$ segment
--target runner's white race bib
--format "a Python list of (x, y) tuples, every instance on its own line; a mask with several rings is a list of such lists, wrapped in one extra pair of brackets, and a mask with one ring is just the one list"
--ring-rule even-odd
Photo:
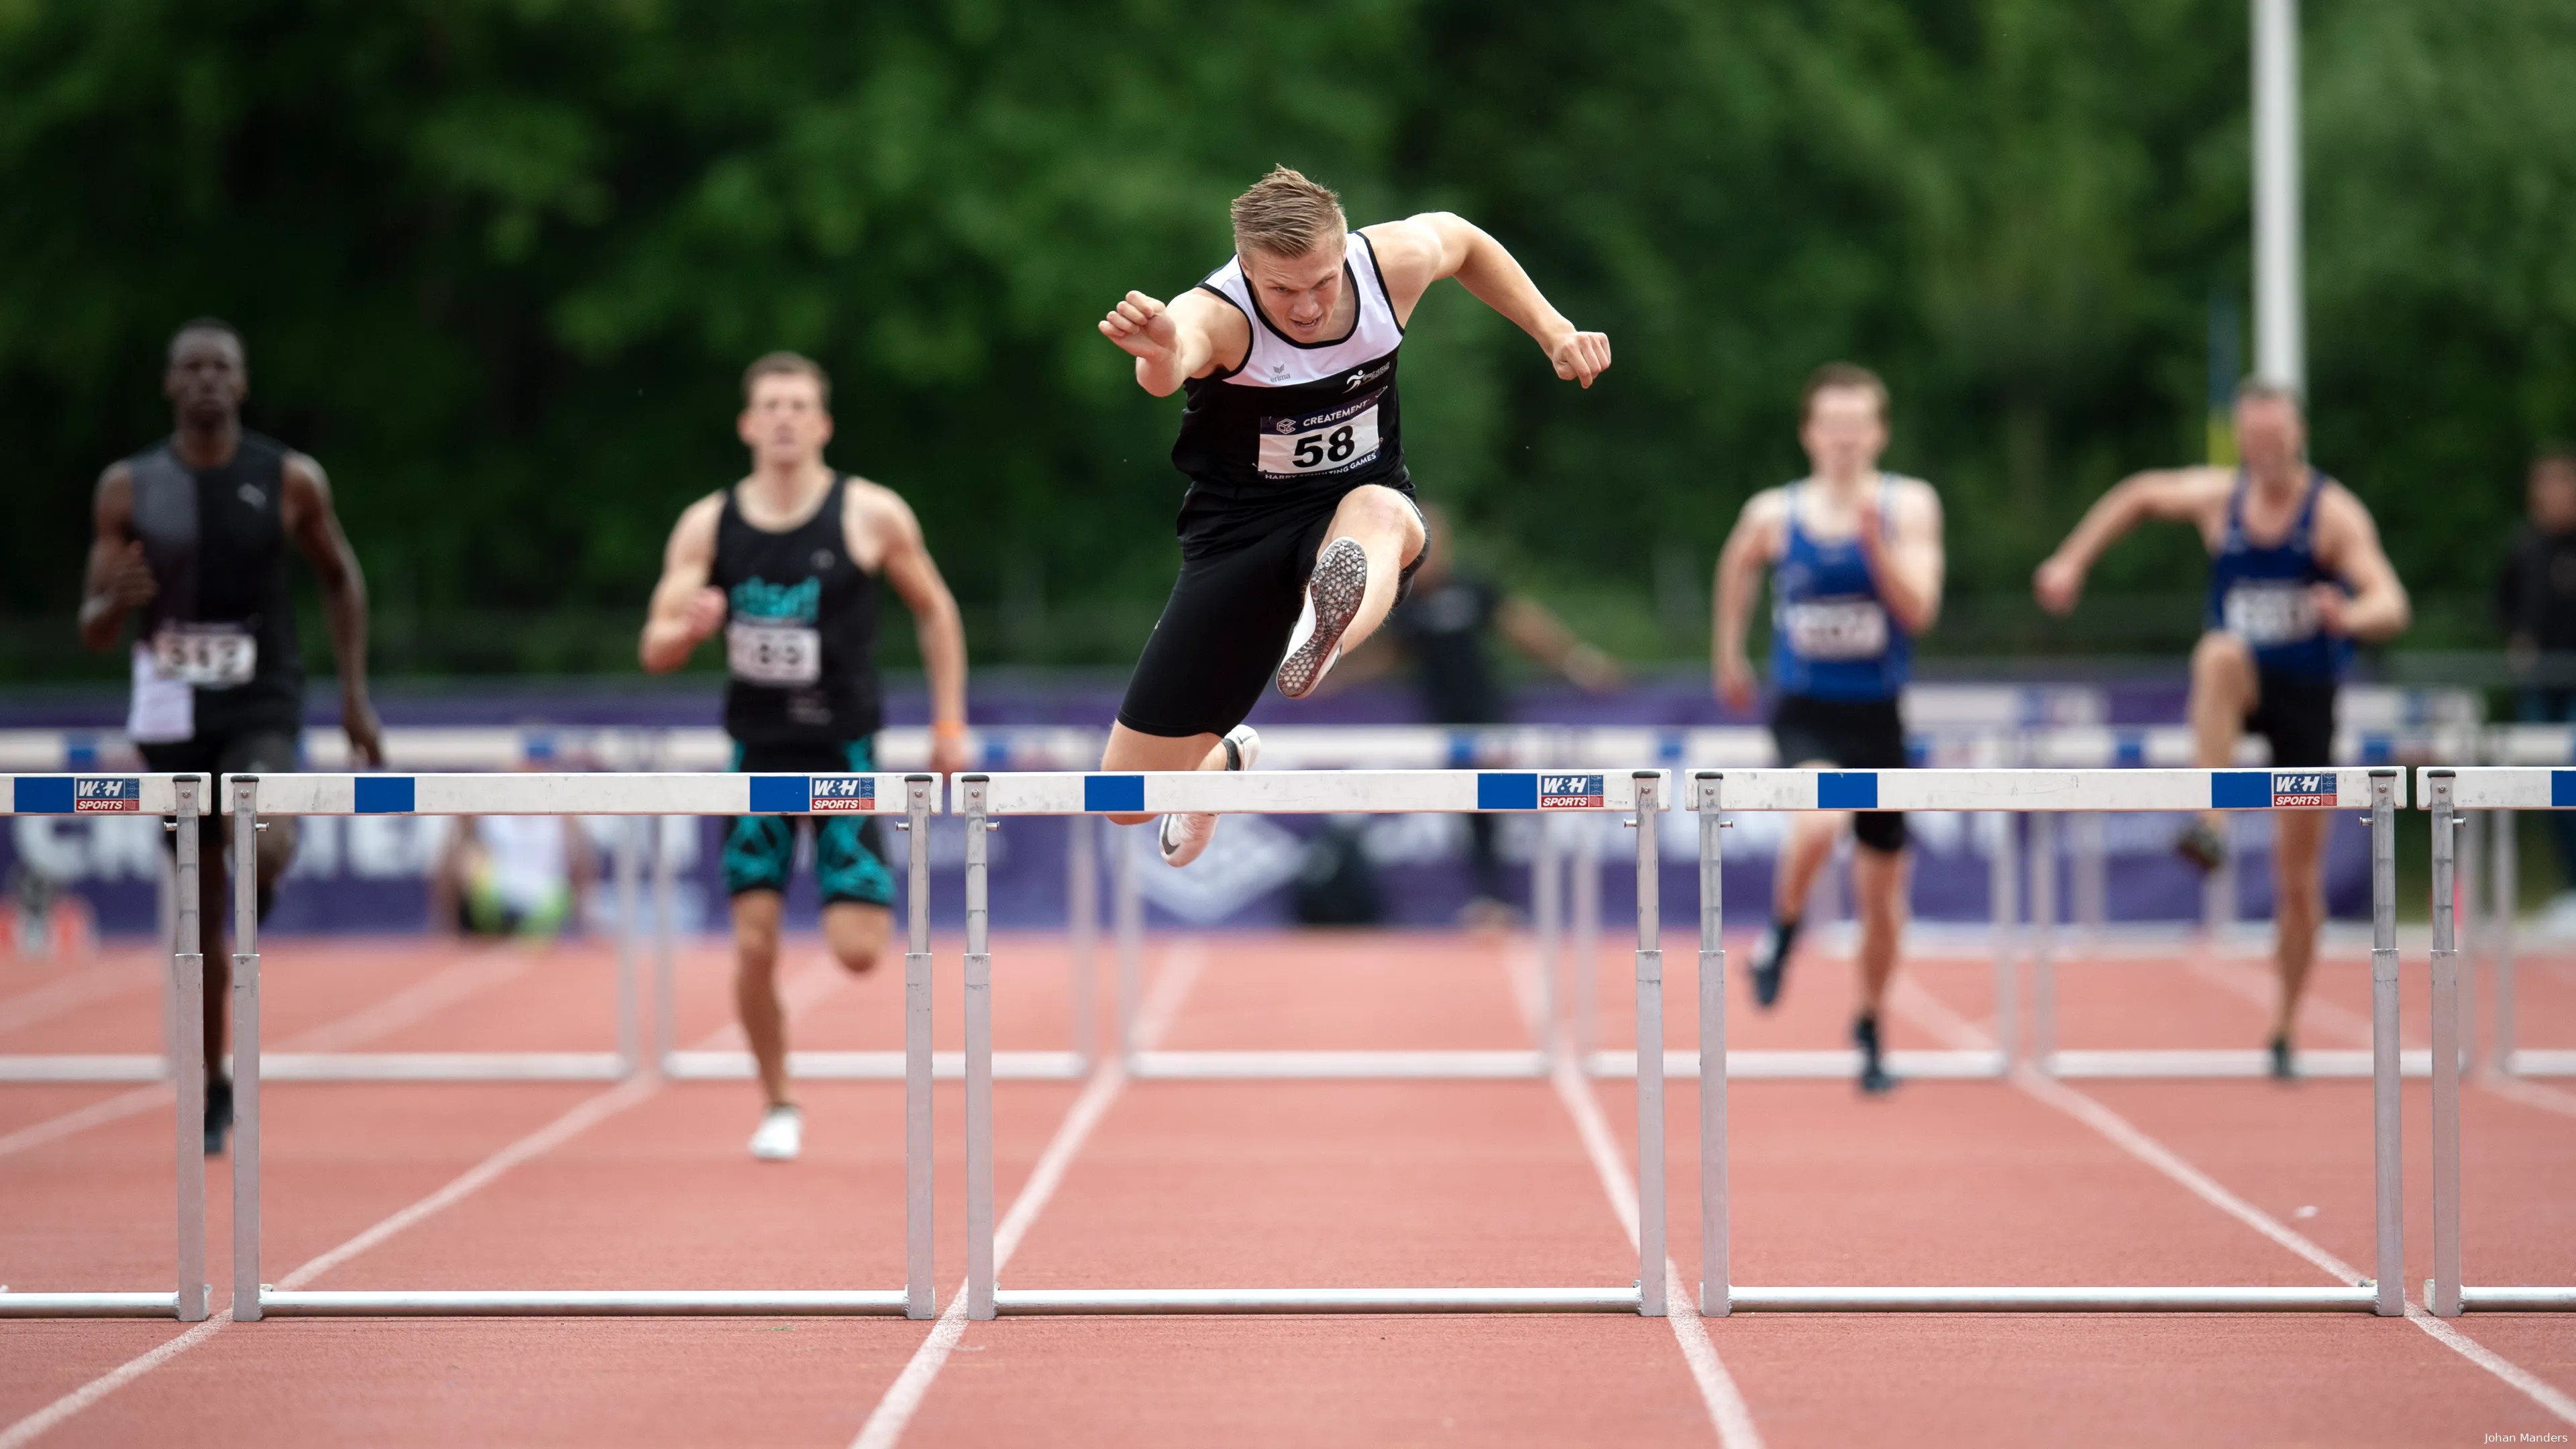
[(2239, 583), (2228, 588), (2221, 611), (2226, 632), (2257, 648), (2295, 643), (2316, 637), (2321, 627), (2315, 603), (2306, 584), (2286, 581), (2277, 583)]
[(820, 679), (820, 632), (809, 626), (737, 620), (727, 626), (728, 661), (732, 676), (750, 683), (774, 686), (812, 685)]
[(150, 639), (153, 664), (161, 678), (195, 687), (230, 688), (249, 682), (257, 669), (257, 641), (246, 627), (236, 624), (164, 624)]
[(1888, 651), (1888, 621), (1884, 608), (1875, 600), (1846, 598), (1804, 601), (1782, 605), (1778, 615), (1792, 651), (1812, 660), (1848, 660), (1878, 657)]
[(1263, 476), (1287, 478), (1334, 472), (1369, 461), (1380, 450), (1379, 394), (1373, 393), (1365, 399), (1322, 413), (1299, 417), (1266, 418), (1262, 421), (1255, 466)]

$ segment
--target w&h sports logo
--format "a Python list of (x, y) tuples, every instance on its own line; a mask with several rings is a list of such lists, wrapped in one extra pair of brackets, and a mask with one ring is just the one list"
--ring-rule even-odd
[(2332, 772), (2274, 772), (2272, 779), (2272, 804), (2275, 808), (2290, 807), (2331, 807), (2337, 800), (2337, 778)]
[(814, 776), (809, 778), (810, 809), (816, 813), (847, 812), (872, 812), (876, 802), (875, 779), (871, 776)]
[(1599, 774), (1541, 774), (1538, 778), (1538, 809), (1596, 809), (1602, 807), (1604, 799), (1604, 777)]
[(140, 780), (132, 777), (76, 777), (73, 790), (73, 808), (75, 813), (140, 813)]

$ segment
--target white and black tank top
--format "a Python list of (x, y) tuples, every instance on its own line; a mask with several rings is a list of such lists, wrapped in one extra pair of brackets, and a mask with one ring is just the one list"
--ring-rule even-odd
[(156, 593), (143, 610), (135, 651), (129, 733), (140, 742), (166, 742), (264, 729), (292, 731), (300, 727), (304, 681), (287, 572), (282, 504), (284, 445), (244, 430), (230, 460), (211, 468), (192, 468), (167, 441), (128, 460), (132, 481), (132, 532), (152, 570)]
[(1187, 405), (1172, 456), (1175, 466), (1192, 480), (1192, 504), (1268, 509), (1315, 495), (1336, 497), (1363, 483), (1406, 487), (1396, 371), (1403, 334), (1369, 240), (1354, 232), (1346, 238), (1345, 282), (1356, 301), (1354, 324), (1343, 338), (1310, 344), (1294, 341), (1273, 325), (1258, 304), (1237, 257), (1198, 284), (1245, 314), (1251, 341), (1241, 367), (1186, 382)]
[(725, 703), (725, 729), (738, 741), (756, 744), (843, 744), (873, 735), (881, 725), (881, 697), (874, 656), (877, 628), (877, 581), (848, 552), (844, 509), (850, 479), (835, 471), (832, 484), (810, 516), (784, 531), (761, 528), (742, 515), (736, 488), (725, 491), (709, 583), (724, 592), (729, 606), (724, 634), (730, 678)]

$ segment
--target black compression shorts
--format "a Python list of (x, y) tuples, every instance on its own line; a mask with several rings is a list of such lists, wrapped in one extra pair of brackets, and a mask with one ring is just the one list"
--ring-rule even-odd
[(2258, 675), (2257, 702), (2244, 721), (2247, 731), (2264, 737), (2271, 746), (2271, 766), (2283, 768), (2320, 768), (2330, 766), (2336, 721), (2337, 682), (2333, 678), (2262, 670)]
[[(1137, 664), (1117, 715), (1119, 723), (1142, 734), (1176, 738), (1225, 733), (1245, 719), (1281, 662), (1301, 611), (1304, 588), (1342, 495), (1326, 494), (1254, 521), (1237, 514), (1194, 519), (1195, 505), (1184, 510), (1180, 575)], [(1427, 545), (1401, 573), (1398, 600), (1403, 598), (1428, 551)], [(1410, 496), (1409, 484), (1391, 485)]]
[[(1853, 770), (1899, 769), (1908, 766), (1903, 725), (1896, 700), (1856, 701), (1831, 700), (1785, 694), (1778, 699), (1770, 723), (1779, 763), (1784, 769), (1824, 765)], [(1854, 816), (1854, 836), (1859, 845), (1885, 854), (1900, 851), (1907, 845), (1902, 811), (1861, 811)]]

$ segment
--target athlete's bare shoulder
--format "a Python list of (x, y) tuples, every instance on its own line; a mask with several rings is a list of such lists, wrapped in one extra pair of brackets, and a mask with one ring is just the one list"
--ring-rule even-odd
[(705, 561), (713, 558), (717, 529), (728, 489), (718, 489), (693, 502), (682, 511), (671, 534), (666, 556), (671, 563), (686, 560)]
[(94, 488), (94, 506), (103, 509), (111, 506), (130, 511), (134, 483), (133, 470), (129, 461), (121, 459), (106, 466), (102, 471)]
[(852, 474), (846, 480), (843, 497), (845, 543), (854, 560), (872, 572), (880, 570), (887, 558), (919, 546), (922, 534), (917, 517), (906, 501), (893, 489)]
[(1791, 502), (1790, 489), (1785, 484), (1758, 490), (1748, 498), (1739, 515), (1739, 527), (1776, 524), (1787, 517)]
[(1462, 219), (1445, 212), (1430, 212), (1360, 228), (1360, 235), (1367, 239), (1392, 302), (1400, 315), (1406, 316), (1434, 282), (1456, 271), (1458, 244), (1450, 233), (1459, 229), (1472, 230)]
[(1929, 524), (1938, 527), (1943, 511), (1938, 492), (1929, 481), (1913, 476), (1890, 476), (1889, 506), (1899, 523), (1912, 525)]

